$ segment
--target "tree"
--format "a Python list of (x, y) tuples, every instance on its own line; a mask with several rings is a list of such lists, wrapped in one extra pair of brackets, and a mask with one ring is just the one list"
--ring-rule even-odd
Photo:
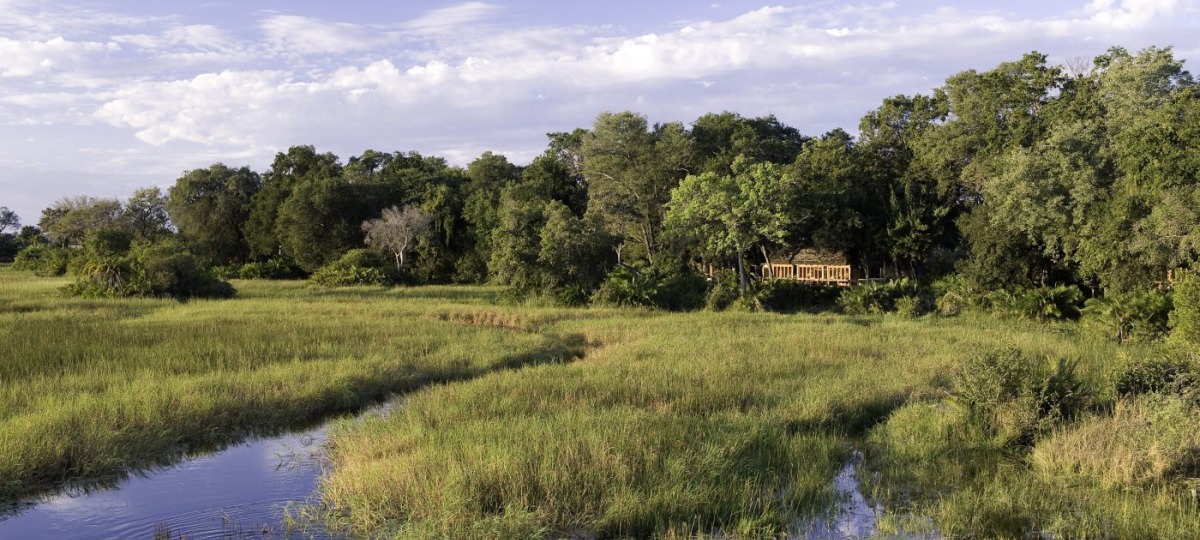
[(623, 241), (632, 242), (638, 249), (637, 255), (652, 263), (658, 248), (658, 237), (661, 231), (665, 204), (670, 198), (670, 192), (687, 173), (692, 155), (692, 142), (684, 127), (677, 123), (657, 125), (650, 131), (645, 117), (631, 112), (601, 114), (596, 120), (592, 131), (584, 136), (581, 149), (583, 171), (588, 183), (588, 211)]
[(62, 199), (42, 211), (42, 215), (38, 225), (54, 244), (60, 247), (76, 246), (81, 245), (88, 231), (104, 227), (120, 227), (123, 210), (120, 201), (114, 199), (77, 196)]
[(476, 253), (484, 264), (490, 259), (492, 246), (491, 232), (497, 227), (497, 211), (501, 190), (521, 179), (521, 171), (501, 155), (486, 152), (467, 166), (468, 181), (465, 187), (466, 195), (462, 216), (469, 225)]
[(419, 208), (407, 204), (403, 209), (399, 209), (394, 206), (383, 210), (380, 218), (364, 221), (361, 228), (366, 234), (366, 243), (374, 247), (388, 251), (394, 255), (397, 270), (401, 270), (405, 262), (405, 254), (410, 248), (416, 238), (430, 227), (431, 216)]
[(708, 172), (687, 177), (672, 192), (666, 219), (667, 230), (673, 234), (686, 237), (691, 244), (699, 246), (702, 251), (714, 256), (734, 256), (737, 261), (740, 291), (744, 294), (748, 284), (744, 253), (756, 244), (782, 240), (790, 222), (788, 186), (782, 167), (769, 163), (753, 164), (740, 159), (733, 164), (734, 176)]
[(247, 259), (249, 252), (243, 233), (250, 211), (251, 198), (261, 189), (261, 180), (258, 174), (245, 167), (234, 169), (218, 163), (207, 168), (188, 171), (168, 190), (167, 210), (171, 220), (177, 227), (184, 240), (191, 245), (198, 255), (213, 263), (224, 264)]
[(171, 233), (171, 224), (169, 214), (166, 207), (168, 199), (157, 186), (137, 190), (128, 200), (125, 205), (123, 218), (133, 236), (139, 239), (152, 241), (163, 237)]
[(263, 176), (262, 188), (253, 196), (244, 234), (251, 256), (258, 258), (276, 257), (283, 253), (280, 228), (278, 221), (280, 209), (298, 185), (309, 180), (338, 178), (341, 174), (342, 168), (336, 155), (329, 153), (318, 153), (313, 146), (293, 146), (285, 153), (277, 153), (271, 167)]
[(6, 207), (0, 207), (0, 234), (7, 232), (10, 228), (15, 231), (20, 228), (20, 220), (18, 215)]

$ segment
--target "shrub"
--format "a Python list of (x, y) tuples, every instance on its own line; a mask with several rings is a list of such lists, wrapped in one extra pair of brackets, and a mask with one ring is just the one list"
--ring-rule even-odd
[(771, 311), (792, 312), (807, 309), (816, 309), (827, 308), (835, 306), (841, 290), (837, 287), (810, 284), (786, 280), (769, 280), (764, 283), (756, 293), (756, 300), (766, 309)]
[(13, 260), (12, 269), (30, 271), (39, 276), (48, 277), (65, 275), (71, 256), (70, 250), (45, 244), (33, 244), (19, 251)]
[(1200, 385), (1190, 361), (1179, 359), (1149, 358), (1140, 358), (1119, 363), (1109, 372), (1107, 378), (1113, 395), (1121, 397), (1132, 396), (1150, 393), (1173, 393), (1186, 394), (1191, 387)]
[(293, 263), (283, 258), (273, 258), (260, 262), (252, 262), (242, 265), (237, 271), (237, 277), (241, 279), (297, 279), (304, 276), (303, 271)]
[(372, 250), (364, 249), (355, 249), (347, 252), (336, 261), (321, 267), (310, 276), (310, 281), (318, 285), (329, 287), (374, 285), (379, 286), (392, 286), (402, 282), (402, 275), (382, 256)]
[(705, 308), (712, 311), (721, 311), (729, 308), (740, 297), (737, 272), (727, 269), (722, 269), (711, 278), (705, 298)]
[(1039, 321), (1062, 320), (1073, 320), (1079, 317), (1083, 298), (1080, 289), (1072, 284), (1052, 287), (1021, 288), (1009, 291), (1007, 290), (997, 291), (987, 296), (994, 310), (1002, 314), (1019, 318)]
[(936, 299), (934, 303), (938, 313), (949, 316), (956, 315), (969, 308), (980, 307), (986, 304), (986, 296), (982, 290), (969, 280), (957, 275), (953, 275), (934, 282), (931, 286), (932, 297)]
[(1171, 329), (1171, 341), (1181, 345), (1194, 347), (1200, 344), (1200, 279), (1194, 271), (1182, 272), (1174, 287), (1174, 308), (1169, 317), (1169, 325)]
[(135, 243), (125, 252), (120, 252), (121, 244), (112, 242), (116, 237), (98, 232), (94, 238), (89, 238), (74, 270), (77, 280), (63, 289), (69, 295), (91, 297), (169, 297), (183, 300), (194, 297), (207, 298), (227, 298), (235, 295), (236, 291), (230, 284), (217, 278), (192, 255), (183, 244), (171, 239), (155, 243)]
[(1171, 295), (1165, 292), (1153, 290), (1123, 294), (1113, 294), (1090, 299), (1085, 304), (1082, 313), (1084, 323), (1114, 338), (1120, 343), (1128, 339), (1145, 341), (1157, 339), (1167, 334), (1169, 317), (1173, 304)]
[(1061, 359), (1052, 363), (1036, 362), (1015, 348), (1006, 348), (978, 355), (969, 359), (958, 369), (953, 380), (951, 394), (966, 410), (968, 420), (985, 434), (1006, 445), (1030, 445), (1038, 435), (1063, 419), (1073, 417), (1091, 403), (1091, 393), (1076, 375), (1074, 363)]
[(642, 271), (627, 265), (621, 265), (610, 272), (606, 278), (592, 295), (591, 299), (594, 304), (617, 306), (632, 306), (651, 307), (655, 305), (655, 299), (658, 295), (659, 282), (647, 271)]
[(850, 314), (876, 314), (896, 311), (896, 300), (905, 297), (919, 297), (919, 286), (916, 281), (906, 278), (881, 283), (870, 283), (846, 289), (841, 292), (838, 301), (843, 311)]

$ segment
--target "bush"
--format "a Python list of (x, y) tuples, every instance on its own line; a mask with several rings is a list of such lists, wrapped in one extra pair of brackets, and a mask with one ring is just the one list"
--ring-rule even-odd
[(721, 311), (729, 308), (740, 297), (737, 272), (727, 269), (721, 269), (711, 278), (705, 298), (705, 308), (712, 311)]
[(784, 312), (793, 312), (808, 309), (819, 309), (830, 308), (836, 305), (841, 289), (834, 286), (817, 285), (794, 281), (784, 280), (769, 280), (764, 283), (756, 293), (756, 299), (766, 310)]
[(402, 282), (402, 275), (382, 256), (372, 250), (364, 249), (355, 249), (347, 252), (336, 261), (320, 268), (310, 276), (310, 281), (318, 285), (329, 287), (374, 285), (379, 286), (392, 286)]
[(1149, 341), (1157, 339), (1167, 334), (1169, 317), (1173, 304), (1171, 295), (1165, 292), (1152, 290), (1123, 294), (1113, 294), (1090, 299), (1085, 304), (1082, 313), (1084, 323), (1114, 338), (1119, 343), (1129, 339), (1140, 341)]
[(1200, 344), (1200, 278), (1193, 272), (1180, 272), (1179, 278), (1174, 287), (1174, 303), (1173, 310), (1169, 316), (1169, 325), (1171, 329), (1171, 341), (1186, 347), (1194, 347)]
[(876, 314), (896, 311), (896, 301), (905, 297), (918, 297), (920, 292), (918, 283), (914, 280), (903, 278), (881, 283), (870, 283), (849, 288), (842, 291), (838, 299), (839, 304), (844, 312), (850, 314)]
[(956, 315), (967, 309), (980, 307), (986, 304), (986, 296), (982, 290), (969, 280), (957, 275), (953, 275), (934, 282), (931, 286), (932, 295), (935, 300), (935, 308), (939, 314), (950, 316)]
[(20, 251), (15, 257), (11, 269), (30, 271), (39, 276), (46, 277), (60, 276), (65, 274), (71, 258), (71, 252), (67, 249), (44, 244), (33, 244)]
[(77, 280), (63, 289), (69, 295), (89, 297), (168, 297), (184, 300), (190, 298), (227, 298), (235, 295), (236, 291), (230, 284), (217, 278), (206, 268), (180, 243), (174, 239), (153, 243), (135, 243), (125, 252), (120, 252), (121, 243), (112, 241), (118, 237), (97, 232), (89, 238), (74, 270)]
[(1168, 393), (1187, 394), (1192, 387), (1200, 385), (1193, 367), (1188, 360), (1155, 358), (1140, 358), (1119, 363), (1109, 372), (1107, 378), (1113, 395), (1120, 397), (1132, 396), (1150, 393)]
[(1074, 417), (1091, 403), (1091, 393), (1076, 375), (1075, 364), (1061, 359), (1052, 363), (1036, 362), (1015, 348), (1006, 348), (971, 357), (959, 368), (953, 380), (951, 394), (966, 409), (968, 421), (985, 434), (1006, 445), (1031, 445), (1038, 435), (1045, 432), (1061, 420)]
[(297, 279), (304, 276), (303, 271), (293, 263), (288, 260), (281, 258), (273, 258), (266, 261), (245, 263), (237, 271), (237, 277), (241, 279)]
[(1009, 291), (1001, 290), (987, 296), (994, 310), (1002, 314), (1024, 319), (1041, 321), (1060, 320), (1074, 320), (1080, 316), (1083, 297), (1080, 289), (1072, 284), (1052, 287), (1021, 288)]
[(659, 284), (649, 271), (642, 271), (627, 265), (621, 265), (610, 272), (606, 278), (592, 295), (592, 303), (600, 305), (654, 307)]

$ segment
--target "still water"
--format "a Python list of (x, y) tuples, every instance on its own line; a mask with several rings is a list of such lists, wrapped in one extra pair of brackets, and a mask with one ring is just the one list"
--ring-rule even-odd
[(324, 438), (323, 427), (277, 437), (251, 439), (216, 453), (190, 458), (174, 466), (131, 476), (112, 489), (53, 495), (21, 508), (0, 510), (0, 539), (90, 539), (126, 538), (183, 537), (194, 540), (216, 538), (331, 538), (327, 531), (309, 528), (302, 531), (288, 528), (285, 523), (286, 506), (303, 503), (317, 488), (321, 465), (320, 448)]

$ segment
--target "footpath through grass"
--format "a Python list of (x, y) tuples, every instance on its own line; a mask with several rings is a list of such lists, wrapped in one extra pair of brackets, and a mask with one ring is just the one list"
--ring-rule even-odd
[(390, 394), (532, 362), (562, 360), (580, 351), (568, 338), (460, 325), (426, 316), (441, 304), (461, 305), (488, 301), (494, 290), (452, 288), (405, 290), (320, 291), (295, 282), (238, 282), (241, 295), (235, 300), (178, 302), (140, 299), (92, 300), (63, 298), (57, 290), (65, 281), (36, 278), (22, 272), (0, 271), (0, 500), (11, 500), (71, 482), (110, 482), (131, 470), (168, 462), (186, 452), (227, 444), (251, 432), (269, 432), (302, 425), (336, 413), (354, 410)]

